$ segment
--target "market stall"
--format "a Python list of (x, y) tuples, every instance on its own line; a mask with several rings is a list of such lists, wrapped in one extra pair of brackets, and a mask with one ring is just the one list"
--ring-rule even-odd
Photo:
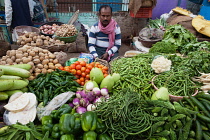
[[(59, 38), (71, 38), (78, 34), (78, 30), (72, 25), (62, 23), (58, 26), (53, 24), (43, 26), (38, 29), (42, 31), (42, 34), (31, 32), (26, 32), (18, 37), (17, 44), (21, 46), (16, 50), (8, 50), (5, 55), (0, 58), (0, 98), (1, 106), (0, 111), (2, 126), (0, 129), (0, 139), (5, 140), (13, 139), (22, 140), (27, 139), (50, 140), (77, 140), (81, 139), (86, 140), (165, 140), (209, 140), (210, 138), (210, 97), (209, 93), (210, 69), (209, 65), (210, 59), (210, 42), (206, 41), (199, 41), (196, 36), (181, 24), (169, 24), (162, 19), (151, 20), (139, 35), (138, 40), (143, 43), (149, 44), (147, 51), (128, 51), (124, 56), (120, 56), (109, 62), (99, 59), (94, 59), (93, 56), (87, 53), (82, 53), (76, 58), (66, 59), (64, 58), (65, 49), (61, 52), (50, 50), (49, 46), (60, 48), (76, 41), (70, 42)], [(197, 25), (193, 23), (193, 27), (197, 30)], [(57, 39), (52, 36), (59, 36)]]

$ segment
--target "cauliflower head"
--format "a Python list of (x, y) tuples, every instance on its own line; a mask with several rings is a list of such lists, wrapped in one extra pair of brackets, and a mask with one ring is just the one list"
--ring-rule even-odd
[(158, 57), (152, 61), (151, 68), (152, 66), (152, 68), (155, 72), (156, 73), (161, 73), (167, 71), (169, 71), (171, 67), (172, 63), (171, 60), (169, 60), (163, 56), (160, 56)]

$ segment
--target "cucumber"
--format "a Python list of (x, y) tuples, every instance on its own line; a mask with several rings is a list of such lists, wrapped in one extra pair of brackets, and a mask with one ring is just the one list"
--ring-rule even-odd
[(4, 73), (3, 69), (0, 69), (0, 78)]
[(13, 65), (8, 65), (12, 67), (21, 68), (27, 70), (29, 70), (33, 67), (29, 64), (17, 64)]
[(14, 85), (14, 81), (12, 80), (0, 80), (0, 91), (4, 91), (9, 89)]
[(18, 76), (8, 75), (2, 75), (0, 78), (1, 79), (9, 80), (9, 79), (13, 80), (18, 79), (22, 79), (22, 78)]
[(21, 89), (27, 86), (28, 84), (26, 81), (22, 80), (14, 80), (13, 79), (14, 83), (12, 87), (7, 90), (10, 90)]
[(9, 96), (4, 92), (0, 92), (0, 101), (7, 100)]
[(4, 65), (0, 65), (0, 69), (3, 69), (5, 75), (10, 75), (19, 76), (23, 78), (26, 78), (30, 77), (30, 72), (27, 70), (20, 68), (13, 67)]
[(4, 91), (9, 97), (15, 93), (19, 92), (23, 93), (23, 91), (21, 90), (7, 90), (9, 91)]

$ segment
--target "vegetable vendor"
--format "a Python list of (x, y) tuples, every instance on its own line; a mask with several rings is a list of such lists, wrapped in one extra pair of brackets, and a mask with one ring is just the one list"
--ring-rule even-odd
[(118, 51), (121, 46), (121, 31), (120, 27), (114, 19), (112, 19), (112, 9), (110, 6), (106, 5), (102, 5), (99, 9), (99, 21), (92, 26), (90, 30), (88, 41), (88, 47), (90, 52), (94, 57), (95, 58), (99, 57), (98, 58), (109, 61), (113, 59), (119, 55), (118, 53), (120, 53)]

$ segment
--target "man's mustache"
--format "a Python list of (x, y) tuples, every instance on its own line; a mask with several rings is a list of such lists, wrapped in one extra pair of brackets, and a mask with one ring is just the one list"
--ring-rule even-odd
[(104, 20), (103, 22), (108, 22), (108, 20)]

